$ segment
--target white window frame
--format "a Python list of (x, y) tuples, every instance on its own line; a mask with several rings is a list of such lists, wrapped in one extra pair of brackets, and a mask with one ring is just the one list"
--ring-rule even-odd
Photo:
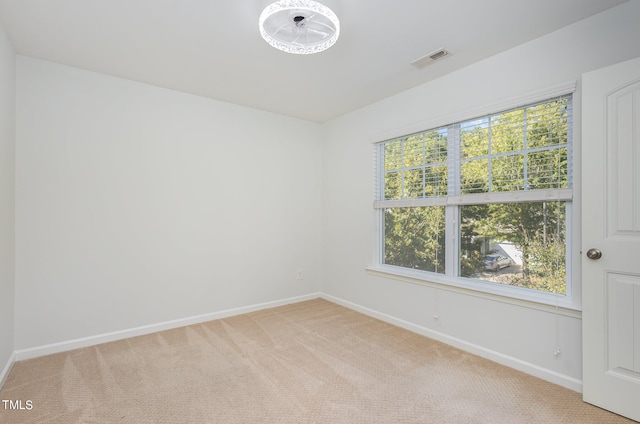
[[(573, 250), (573, 246), (579, 246), (574, 229), (580, 223), (574, 193), (579, 187), (577, 175), (579, 152), (575, 129), (579, 126), (579, 112), (576, 107), (575, 82), (570, 82), (506, 101), (426, 123), (380, 135), (372, 140), (375, 149), (374, 164), (375, 174), (374, 195), (375, 241), (373, 265), (367, 268), (371, 273), (408, 282), (432, 286), (532, 307), (537, 309), (562, 310), (573, 317), (581, 308), (579, 285), (575, 284), (576, 276), (573, 268), (579, 266), (579, 257)], [(384, 153), (377, 147), (380, 143), (411, 134), (449, 126), (478, 117), (498, 113), (572, 94), (573, 113), (569, 147), (569, 156), (572, 163), (572, 187), (565, 189), (556, 189), (493, 193), (451, 194), (445, 198), (425, 198), (390, 200), (378, 200), (384, 198), (379, 165), (382, 161)], [(441, 274), (384, 264), (384, 208), (404, 206), (459, 205), (537, 201), (558, 201), (566, 201), (566, 256), (567, 260), (566, 279), (567, 283), (565, 296), (531, 289), (499, 284), (455, 276), (459, 253), (458, 231), (459, 227), (459, 207), (446, 207), (446, 274)], [(455, 151), (456, 155), (449, 155), (449, 172), (459, 176), (459, 170), (454, 170), (459, 146), (450, 146), (449, 152)], [(449, 143), (454, 144), (454, 137), (449, 137)]]

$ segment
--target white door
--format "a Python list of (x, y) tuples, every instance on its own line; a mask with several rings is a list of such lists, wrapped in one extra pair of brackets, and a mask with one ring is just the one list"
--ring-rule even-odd
[(640, 422), (640, 58), (583, 74), (582, 131), (582, 216), (583, 368), (583, 397), (585, 401)]

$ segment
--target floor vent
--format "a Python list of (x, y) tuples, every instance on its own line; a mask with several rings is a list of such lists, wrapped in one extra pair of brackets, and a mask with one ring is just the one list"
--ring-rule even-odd
[(426, 55), (411, 62), (411, 65), (415, 66), (416, 68), (421, 69), (451, 54), (443, 48), (437, 50)]

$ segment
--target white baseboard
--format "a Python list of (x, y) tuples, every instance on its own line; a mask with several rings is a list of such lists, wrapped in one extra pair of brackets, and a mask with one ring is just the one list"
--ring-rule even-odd
[(582, 393), (582, 381), (527, 362), (465, 341), (395, 317), (374, 310), (333, 296), (322, 293), (320, 297), (326, 300), (394, 325), (424, 336), (428, 337), (476, 355), (536, 377), (553, 383), (577, 392)]
[(7, 363), (0, 373), (0, 389), (3, 387), (6, 380), (13, 364), (16, 360), (16, 356), (15, 351), (9, 358)]
[(209, 321), (215, 320), (299, 302), (321, 298), (413, 332), (436, 340), (503, 365), (581, 393), (582, 389), (582, 381), (492, 350), (465, 341), (354, 303), (323, 293), (315, 293), (301, 296), (220, 311), (212, 313), (170, 321), (73, 340), (15, 351), (0, 374), (0, 386), (1, 388), (14, 362), (99, 344)]
[[(170, 321), (154, 324), (83, 338), (56, 343), (25, 349), (14, 351), (13, 359), (7, 367), (15, 361), (30, 359), (47, 355), (100, 344), (152, 333), (185, 326), (229, 317), (304, 301), (315, 299), (321, 297), (320, 293), (312, 293), (312, 294), (300, 296), (252, 305), (241, 307)], [(8, 373), (8, 369), (4, 370)]]

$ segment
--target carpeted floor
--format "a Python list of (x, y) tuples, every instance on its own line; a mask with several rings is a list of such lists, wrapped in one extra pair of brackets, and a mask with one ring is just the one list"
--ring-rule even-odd
[(19, 362), (14, 365), (0, 394), (0, 400), (31, 400), (32, 409), (8, 410), (0, 406), (0, 423), (171, 423), (493, 423), (572, 423), (630, 423), (634, 422), (582, 402), (579, 394), (322, 300), (315, 300)]

